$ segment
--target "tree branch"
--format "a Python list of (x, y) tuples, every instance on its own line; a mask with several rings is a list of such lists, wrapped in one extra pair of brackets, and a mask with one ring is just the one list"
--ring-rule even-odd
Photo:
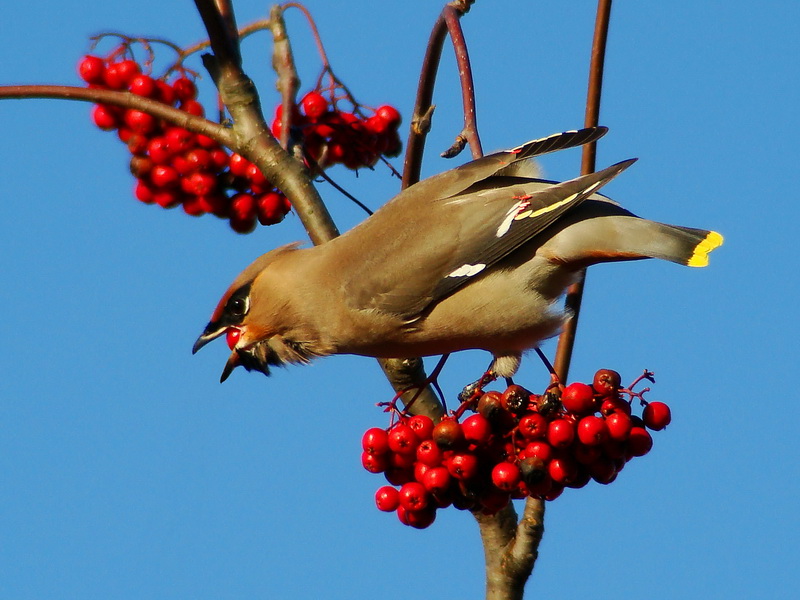
[(232, 131), (215, 122), (199, 117), (157, 101), (125, 91), (118, 91), (71, 86), (51, 85), (15, 85), (15, 86), (0, 86), (0, 99), (21, 99), (44, 98), (74, 100), (113, 105), (143, 111), (193, 132), (205, 135), (214, 139), (223, 145), (230, 146), (234, 139)]
[(233, 130), (238, 151), (258, 166), (264, 175), (285, 194), (290, 201), (314, 244), (319, 244), (336, 237), (339, 233), (327, 209), (308, 175), (306, 168), (287, 153), (270, 132), (263, 116), (257, 91), (254, 84), (243, 72), (238, 48), (238, 33), (234, 33), (227, 27), (213, 0), (196, 0), (196, 4), (209, 35), (213, 56), (204, 55), (204, 61), (234, 122)]
[[(599, 116), (606, 45), (608, 33), (612, 0), (599, 0), (597, 10), (590, 65), (585, 121), (584, 127), (598, 126)], [(566, 321), (559, 338), (554, 365), (557, 374), (562, 382), (566, 382), (570, 366), (585, 283), (586, 269), (579, 273), (578, 280), (568, 289), (565, 300), (566, 314), (570, 315)], [(595, 171), (596, 141), (583, 146), (581, 174), (588, 174)]]

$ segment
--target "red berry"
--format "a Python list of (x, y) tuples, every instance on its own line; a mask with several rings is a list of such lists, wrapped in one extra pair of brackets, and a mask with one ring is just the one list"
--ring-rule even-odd
[(500, 462), (494, 466), (491, 475), (492, 483), (498, 488), (505, 491), (510, 492), (516, 489), (521, 480), (521, 475), (520, 468), (515, 464), (508, 462)]
[(158, 188), (154, 190), (153, 197), (154, 202), (163, 208), (168, 209), (174, 208), (182, 202), (183, 198), (182, 194), (176, 190)]
[(127, 109), (122, 117), (125, 124), (131, 131), (147, 135), (153, 132), (156, 128), (158, 122), (156, 118), (145, 112), (133, 109)]
[(183, 101), (192, 100), (196, 97), (197, 91), (196, 85), (188, 78), (182, 76), (175, 80), (171, 86), (178, 100)]
[(176, 169), (167, 165), (155, 165), (150, 173), (150, 179), (154, 186), (161, 188), (168, 188), (176, 186), (179, 182), (180, 176)]
[(579, 440), (588, 446), (600, 445), (608, 436), (608, 431), (604, 419), (596, 416), (591, 415), (583, 418), (578, 424), (577, 431)]
[(435, 506), (428, 506), (427, 508), (417, 511), (409, 511), (400, 505), (397, 510), (397, 514), (399, 519), (403, 524), (408, 525), (417, 529), (423, 529), (428, 527), (434, 522), (436, 515), (436, 510)]
[(607, 369), (599, 369), (594, 376), (592, 386), (596, 392), (602, 396), (611, 396), (616, 395), (621, 384), (621, 377), (619, 373), (613, 370)]
[(141, 179), (137, 179), (135, 190), (134, 194), (137, 199), (144, 203), (153, 203), (153, 192), (152, 188), (143, 181)]
[(474, 414), (464, 420), (461, 426), (465, 440), (470, 443), (480, 446), (487, 444), (491, 435), (491, 427), (488, 420), (480, 414)]
[(194, 100), (183, 100), (180, 105), (180, 110), (188, 113), (193, 115), (202, 117), (205, 115), (205, 111), (202, 105), (198, 101)]
[(422, 510), (428, 505), (429, 497), (428, 492), (422, 484), (415, 481), (404, 483), (399, 491), (399, 501), (401, 506), (411, 511)]
[(140, 74), (133, 77), (128, 85), (128, 89), (131, 93), (148, 98), (153, 98), (157, 97), (159, 90), (154, 79), (148, 75)]
[(564, 419), (555, 419), (549, 423), (547, 437), (548, 441), (554, 448), (565, 448), (571, 445), (575, 436), (575, 431), (573, 425)]
[(443, 458), (443, 454), (441, 448), (431, 439), (421, 441), (417, 448), (416, 453), (417, 460), (429, 466), (436, 466), (441, 465)]
[(226, 332), (226, 342), (229, 348), (233, 350), (237, 343), (239, 339), (241, 334), (241, 330), (235, 327), (229, 327)]
[(603, 401), (600, 410), (601, 413), (607, 416), (615, 412), (623, 412), (629, 416), (631, 415), (631, 408), (629, 403), (617, 396), (608, 396)]
[(228, 217), (228, 197), (221, 193), (213, 193), (208, 195), (196, 196), (197, 200), (200, 204), (205, 212), (213, 214), (219, 217)]
[(378, 135), (384, 134), (386, 132), (390, 129), (390, 123), (383, 118), (377, 115), (373, 115), (364, 122), (366, 129), (371, 133)]
[(437, 466), (435, 467), (429, 467), (428, 469), (423, 475), (421, 482), (428, 491), (434, 494), (441, 494), (447, 491), (452, 480), (451, 474), (447, 468), (442, 466)]
[(140, 73), (139, 65), (133, 60), (127, 59), (107, 66), (104, 75), (104, 81), (107, 86), (114, 90), (122, 90), (128, 87), (133, 78)]
[(201, 201), (198, 199), (201, 197), (194, 195), (188, 195), (183, 201), (182, 206), (185, 213), (191, 216), (202, 216), (206, 212)]
[(202, 148), (194, 148), (186, 153), (184, 157), (186, 159), (189, 168), (191, 172), (202, 171), (208, 171), (212, 165), (211, 154), (206, 150)]
[(671, 412), (669, 407), (663, 402), (649, 402), (645, 407), (642, 416), (644, 422), (647, 427), (653, 430), (659, 431), (665, 428), (671, 421)]
[(544, 416), (538, 413), (528, 413), (522, 417), (519, 423), (519, 432), (528, 440), (542, 439), (547, 435), (548, 423)]
[(173, 105), (176, 99), (175, 93), (172, 87), (168, 84), (162, 80), (156, 80), (155, 82), (157, 90), (157, 97), (159, 101), (168, 105)]
[(251, 184), (260, 185), (267, 185), (268, 181), (256, 164), (250, 163), (246, 168), (246, 177), (250, 180)]
[(393, 106), (385, 105), (378, 108), (375, 114), (384, 120), (393, 128), (397, 128), (401, 121), (401, 115)]
[(475, 455), (466, 452), (456, 453), (447, 460), (447, 467), (450, 473), (456, 478), (462, 480), (468, 480), (472, 479), (478, 474), (479, 466), (479, 461)]
[(586, 465), (594, 462), (601, 456), (602, 452), (601, 448), (596, 445), (591, 446), (580, 443), (573, 446), (571, 450), (573, 456), (578, 463)]
[(155, 137), (150, 139), (147, 150), (147, 153), (155, 164), (165, 164), (169, 161), (173, 154), (173, 153), (166, 138), (162, 137)]
[[(264, 226), (276, 224), (282, 221), (286, 213), (285, 206), (283, 201), (284, 197), (279, 192), (269, 192), (259, 196), (257, 200), (257, 209), (259, 222)], [(431, 430), (433, 426), (431, 422)]]
[(594, 398), (594, 391), (591, 386), (578, 382), (574, 382), (565, 387), (562, 394), (561, 400), (564, 407), (569, 412), (580, 415), (587, 414), (593, 411), (595, 407)]
[(415, 455), (417, 447), (419, 446), (420, 441), (417, 437), (412, 429), (406, 424), (400, 423), (389, 431), (389, 448), (394, 452), (400, 454)]
[(386, 512), (392, 512), (396, 510), (400, 504), (398, 490), (391, 486), (383, 486), (376, 491), (375, 498), (376, 505), (379, 510)]
[(78, 67), (79, 76), (87, 83), (92, 84), (104, 84), (105, 62), (97, 56), (87, 55), (80, 60)]
[(627, 440), (632, 426), (632, 420), (625, 412), (619, 411), (615, 411), (606, 417), (606, 425), (611, 439), (619, 441), (623, 441)]
[(319, 93), (315, 91), (311, 91), (305, 95), (301, 101), (301, 104), (306, 115), (311, 118), (314, 119), (318, 118), (328, 111), (328, 101)]
[(372, 473), (380, 473), (385, 471), (389, 465), (388, 456), (385, 454), (372, 454), (366, 451), (362, 453), (362, 466), (368, 471)]
[(536, 441), (532, 442), (525, 447), (519, 455), (520, 460), (530, 457), (539, 458), (542, 462), (546, 462), (551, 459), (553, 452), (553, 448), (547, 442), (542, 440), (543, 441)]
[(434, 426), (433, 420), (429, 417), (425, 415), (415, 415), (408, 419), (407, 425), (412, 429), (419, 440), (424, 440), (431, 439)]
[(207, 172), (195, 172), (188, 176), (181, 179), (181, 186), (184, 192), (194, 195), (207, 195), (211, 193), (215, 190), (217, 183), (217, 178), (213, 175)]
[(236, 232), (242, 234), (246, 234), (250, 233), (255, 229), (257, 221), (255, 216), (247, 217), (240, 217), (234, 214), (231, 214), (229, 223), (231, 228)]
[(231, 212), (231, 220), (246, 221), (253, 220), (253, 228), (255, 225), (255, 199), (251, 194), (243, 193), (239, 193), (232, 197), (230, 206)]
[(117, 129), (121, 124), (118, 111), (113, 108), (106, 105), (96, 105), (92, 111), (92, 118), (96, 126), (101, 129), (107, 131)]
[(597, 482), (605, 485), (610, 483), (616, 479), (617, 474), (617, 470), (614, 463), (610, 458), (601, 457), (587, 466), (587, 470), (591, 477)]
[(552, 459), (548, 466), (548, 472), (553, 481), (562, 485), (574, 481), (578, 476), (578, 467), (576, 462), (572, 459), (565, 456)]
[(633, 456), (643, 456), (651, 450), (653, 443), (652, 438), (648, 432), (642, 427), (636, 426), (631, 429), (628, 442), (628, 452)]
[[(406, 483), (413, 481), (413, 474), (409, 469), (395, 466), (389, 464), (384, 472), (384, 476), (389, 483), (396, 486), (401, 486)], [(384, 457), (391, 455), (384, 455)]]
[(389, 461), (391, 466), (400, 468), (408, 471), (414, 474), (415, 460), (415, 453), (404, 454), (389, 452)]
[(230, 157), (229, 162), (229, 167), (232, 174), (239, 177), (246, 177), (248, 168), (251, 164), (249, 160), (237, 153), (233, 153)]
[(164, 135), (169, 147), (174, 154), (182, 153), (190, 149), (194, 142), (194, 134), (183, 128), (175, 126), (166, 128)]
[(367, 430), (362, 437), (362, 447), (364, 451), (373, 454), (385, 454), (389, 452), (388, 433), (380, 428), (374, 427)]

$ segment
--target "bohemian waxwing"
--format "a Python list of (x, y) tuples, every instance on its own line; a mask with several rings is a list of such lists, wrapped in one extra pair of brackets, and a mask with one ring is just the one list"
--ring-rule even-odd
[(259, 257), (237, 277), (220, 301), (192, 352), (231, 330), (236, 341), (221, 377), (223, 382), (237, 365), (269, 375), (269, 366), (308, 362), (315, 357), (344, 353), (376, 357), (413, 357), (442, 354), (467, 349), (485, 349), (494, 355), (492, 370), (499, 377), (509, 377), (517, 371), (522, 353), (557, 333), (565, 316), (557, 302), (579, 270), (591, 264), (654, 257), (693, 267), (706, 266), (709, 252), (723, 243), (722, 235), (711, 231), (662, 224), (639, 218), (596, 191), (636, 161), (629, 159), (597, 172), (561, 183), (533, 178), (523, 166), (533, 156), (588, 143), (604, 135), (607, 128), (599, 127), (561, 133), (484, 157), (410, 186), (356, 227), (329, 242), (313, 247), (283, 246)]

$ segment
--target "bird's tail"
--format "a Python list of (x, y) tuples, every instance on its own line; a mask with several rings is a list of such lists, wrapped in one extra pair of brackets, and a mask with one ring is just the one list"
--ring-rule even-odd
[(558, 262), (582, 266), (599, 263), (650, 258), (657, 258), (692, 267), (702, 267), (708, 265), (708, 254), (723, 243), (723, 236), (714, 231), (664, 224), (640, 218), (611, 202), (595, 200), (596, 196), (580, 206), (558, 225), (562, 229), (545, 244), (545, 251)]
[(646, 224), (647, 234), (653, 237), (647, 242), (643, 244), (640, 250), (646, 256), (662, 259), (692, 267), (703, 267), (708, 265), (709, 261), (708, 256), (710, 252), (722, 245), (724, 240), (722, 235), (714, 231), (669, 225), (641, 220)]

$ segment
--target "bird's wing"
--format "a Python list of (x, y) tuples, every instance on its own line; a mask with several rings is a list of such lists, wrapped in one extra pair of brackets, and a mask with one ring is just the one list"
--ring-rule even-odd
[(494, 153), (431, 177), (421, 181), (403, 191), (388, 203), (405, 203), (408, 196), (423, 199), (445, 198), (459, 193), (476, 183), (486, 179), (517, 162), (560, 150), (580, 146), (597, 140), (606, 134), (609, 129), (601, 126), (563, 132), (527, 142), (515, 148)]
[(427, 197), (408, 195), (403, 202), (399, 196), (365, 222), (362, 231), (355, 236), (362, 268), (347, 281), (343, 282), (348, 300), (354, 308), (389, 313), (409, 322), (415, 321), (430, 304), (452, 293), (519, 248), (634, 162), (630, 159), (592, 174), (561, 183), (501, 175), (484, 177), (450, 194), (432, 193)]

